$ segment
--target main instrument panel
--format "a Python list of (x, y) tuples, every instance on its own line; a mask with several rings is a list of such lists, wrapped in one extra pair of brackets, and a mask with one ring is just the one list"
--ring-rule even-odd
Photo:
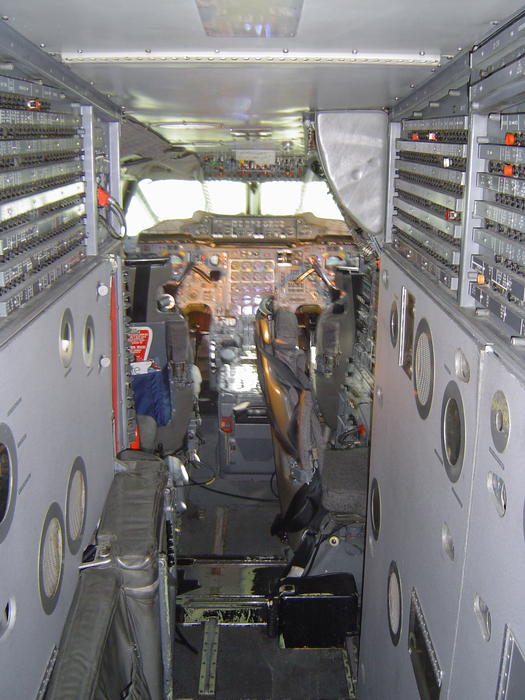
[(359, 269), (359, 252), (347, 227), (342, 222), (315, 218), (311, 215), (296, 217), (232, 217), (204, 215), (199, 223), (194, 219), (184, 222), (165, 222), (141, 235), (139, 239), (139, 255), (155, 257), (169, 257), (171, 264), (170, 278), (177, 286), (177, 304), (181, 309), (193, 304), (207, 304), (215, 316), (250, 316), (254, 314), (264, 295), (273, 294), (279, 305), (294, 310), (303, 304), (323, 306), (330, 301), (330, 286), (334, 283), (336, 267)]

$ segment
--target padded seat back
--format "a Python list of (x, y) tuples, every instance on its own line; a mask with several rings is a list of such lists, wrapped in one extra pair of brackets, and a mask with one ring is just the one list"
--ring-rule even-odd
[(82, 570), (62, 636), (56, 661), (45, 696), (45, 700), (91, 700), (101, 698), (127, 698), (131, 700), (151, 700), (148, 684), (144, 675), (133, 624), (129, 613), (121, 579), (115, 570), (104, 568)]
[(332, 430), (336, 431), (339, 405), (339, 392), (347, 373), (354, 345), (356, 328), (355, 323), (355, 309), (350, 277), (344, 291), (338, 300), (329, 305), (320, 315), (316, 330), (316, 368), (313, 378), (315, 395), (323, 418)]
[(305, 356), (303, 351), (298, 348), (298, 326), (295, 314), (287, 310), (279, 308), (274, 311), (268, 301), (257, 311), (255, 336), (260, 384), (271, 416), (273, 429), (284, 450), (298, 463), (295, 478), (298, 482), (307, 483), (311, 480), (322, 459), (322, 439), (320, 425), (313, 401), (311, 384), (305, 373)]

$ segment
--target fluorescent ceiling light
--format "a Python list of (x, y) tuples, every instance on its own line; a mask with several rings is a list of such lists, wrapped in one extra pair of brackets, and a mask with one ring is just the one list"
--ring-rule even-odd
[(292, 37), (296, 34), (303, 5), (303, 0), (195, 0), (203, 27), (207, 35), (213, 37), (244, 37), (259, 38)]
[(438, 66), (441, 62), (441, 55), (422, 52), (404, 53), (371, 53), (359, 52), (337, 53), (325, 53), (321, 54), (289, 51), (241, 52), (222, 51), (216, 52), (121, 52), (108, 54), (99, 52), (70, 53), (66, 52), (61, 55), (64, 62), (79, 64), (83, 63), (94, 64), (170, 64), (193, 65), (211, 64), (234, 65), (257, 64), (282, 64), (335, 65), (339, 64), (362, 65), (383, 65)]
[(155, 122), (150, 124), (151, 127), (156, 128), (163, 127), (161, 128), (176, 129), (195, 129), (224, 128), (224, 124), (219, 122), (193, 121), (184, 121), (170, 122), (171, 121), (163, 122)]

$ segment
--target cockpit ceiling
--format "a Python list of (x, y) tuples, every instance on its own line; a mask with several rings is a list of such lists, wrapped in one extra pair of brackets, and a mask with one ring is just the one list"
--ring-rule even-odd
[[(304, 0), (296, 31), (285, 32), (292, 36), (238, 36), (207, 36), (198, 7), (228, 2), (232, 8), (244, 6), (236, 0), (140, 0), (116, 0), (86, 4), (81, 0), (43, 0), (26, 4), (16, 0), (3, 0), (2, 13), (11, 26), (38, 45), (66, 61), (72, 69), (125, 108), (127, 113), (153, 128), (169, 140), (190, 150), (223, 147), (279, 148), (288, 140), (300, 148), (303, 142), (302, 114), (311, 110), (370, 108), (392, 105), (431, 75), (437, 66), (486, 35), (521, 7), (516, 0), (461, 2), (454, 0), (375, 0), (365, 3), (352, 0)], [(240, 26), (233, 12), (230, 23), (223, 24), (223, 35)], [(267, 0), (251, 1), (246, 6), (268, 8)], [(290, 6), (300, 9), (302, 3), (294, 1)]]

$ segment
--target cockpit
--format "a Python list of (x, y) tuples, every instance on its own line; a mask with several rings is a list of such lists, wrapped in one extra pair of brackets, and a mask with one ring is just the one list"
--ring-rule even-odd
[[(308, 583), (310, 594), (324, 598), (339, 590), (344, 610), (352, 608), (361, 595), (372, 392), (374, 301), (378, 272), (377, 258), (356, 229), (340, 219), (320, 218), (308, 212), (294, 215), (222, 215), (198, 210), (191, 218), (164, 220), (140, 232), (126, 259), (129, 311), (130, 370), (137, 416), (136, 448), (177, 462), (176, 474), (187, 473), (187, 481), (179, 476), (181, 545), (189, 563), (178, 574), (189, 577), (196, 565), (194, 543), (184, 531), (197, 504), (226, 520), (244, 504), (232, 506), (236, 498), (272, 503), (256, 523), (248, 515), (242, 527), (265, 533), (276, 556), (266, 594), (274, 607), (271, 619), (261, 613), (273, 635), (285, 635), (289, 647), (332, 644), (331, 639), (357, 632), (357, 609), (345, 618), (349, 627), (343, 633), (340, 623), (322, 625), (323, 632), (308, 631), (304, 637), (290, 630), (291, 619), (277, 613), (280, 588)], [(245, 567), (250, 559), (254, 577), (268, 567), (263, 554), (251, 546), (239, 557)], [(216, 535), (216, 564), (220, 568), (228, 537), (225, 523)], [(190, 590), (181, 597), (182, 620), (192, 616), (196, 602)], [(214, 599), (218, 616), (224, 614), (219, 596)], [(219, 507), (205, 500), (220, 498), (224, 498)], [(195, 502), (195, 486), (202, 488)]]

